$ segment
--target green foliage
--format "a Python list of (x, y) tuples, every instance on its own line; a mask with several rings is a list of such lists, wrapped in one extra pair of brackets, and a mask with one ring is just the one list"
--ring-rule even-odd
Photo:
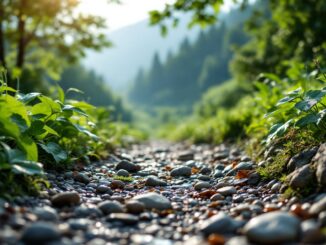
[[(80, 65), (74, 65), (66, 68), (62, 74), (61, 78), (59, 83), (62, 88), (67, 91), (67, 98), (75, 100), (83, 100), (88, 101), (91, 105), (107, 107), (111, 110), (110, 116), (112, 120), (120, 120), (126, 122), (132, 122), (132, 114), (130, 109), (123, 102), (121, 98), (114, 94), (112, 90), (110, 89), (101, 76), (97, 75), (94, 71), (86, 69), (86, 68)], [(76, 88), (79, 90), (75, 91), (71, 90), (70, 88)], [(83, 91), (82, 93), (79, 91)]]
[[(26, 84), (27, 80), (23, 79), (21, 90), (27, 91), (31, 84), (36, 87), (38, 81), (46, 76), (58, 80), (61, 72), (66, 63), (73, 63), (79, 60), (79, 58), (85, 56), (85, 49), (91, 49), (98, 50), (110, 44), (106, 39), (105, 33), (100, 32), (106, 27), (104, 18), (87, 14), (76, 13), (80, 1), (70, 0), (58, 0), (54, 1), (44, 0), (3, 0), (0, 4), (0, 65), (10, 69), (10, 77), (11, 87), (15, 87), (15, 77), (32, 77), (30, 85)], [(37, 77), (37, 80), (32, 79)]]
[(124, 182), (132, 182), (134, 180), (132, 176), (128, 177), (115, 175), (114, 177), (113, 175), (113, 179), (118, 180), (120, 180)]

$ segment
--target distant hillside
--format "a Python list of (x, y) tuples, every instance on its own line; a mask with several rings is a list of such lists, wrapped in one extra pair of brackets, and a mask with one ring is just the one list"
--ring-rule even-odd
[(183, 39), (187, 36), (190, 40), (194, 40), (197, 36), (199, 32), (199, 28), (188, 29), (187, 25), (189, 18), (185, 16), (181, 19), (179, 27), (170, 31), (168, 37), (162, 38), (158, 27), (152, 27), (148, 25), (148, 21), (143, 21), (108, 34), (108, 38), (113, 42), (114, 46), (99, 53), (93, 52), (89, 52), (83, 63), (86, 67), (94, 70), (103, 77), (106, 82), (115, 90), (120, 92), (127, 89), (140, 68), (147, 68), (150, 66), (152, 57), (157, 50), (161, 57), (165, 57), (169, 51), (176, 51)]
[(248, 41), (248, 38), (244, 31), (244, 23), (250, 16), (254, 7), (250, 7), (242, 11), (236, 9), (231, 11), (226, 15), (221, 18), (218, 24), (205, 31), (201, 31), (195, 41), (191, 42), (186, 37), (181, 43), (177, 51), (169, 55), (167, 59), (163, 59), (159, 52), (152, 57), (152, 62), (148, 70), (139, 70), (129, 94), (129, 98), (133, 103), (144, 107), (148, 110), (152, 110), (155, 106), (160, 107), (187, 107), (189, 110), (195, 102), (200, 99), (201, 95), (207, 91), (210, 87), (223, 83), (231, 77), (228, 67), (229, 63), (233, 56), (233, 47), (242, 45)]

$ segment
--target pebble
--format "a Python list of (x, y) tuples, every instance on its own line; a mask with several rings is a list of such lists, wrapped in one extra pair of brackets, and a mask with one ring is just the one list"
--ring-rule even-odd
[(58, 230), (53, 224), (42, 222), (37, 222), (29, 226), (23, 231), (21, 239), (26, 245), (47, 244), (51, 242), (55, 242), (60, 240), (61, 238), (60, 234)]
[(116, 174), (118, 175), (116, 176), (128, 177), (130, 175), (128, 171), (124, 169), (119, 169)]
[(145, 205), (141, 202), (135, 201), (128, 201), (126, 204), (127, 213), (128, 212), (134, 214), (138, 214), (142, 213), (145, 209)]
[(67, 206), (76, 205), (80, 203), (80, 197), (78, 193), (76, 192), (62, 192), (64, 193), (60, 193), (54, 196), (53, 195), (52, 201), (52, 205), (56, 207), (60, 207)]
[(85, 184), (88, 184), (90, 181), (89, 177), (85, 174), (83, 173), (77, 173), (75, 177), (73, 178), (77, 181)]
[(202, 223), (200, 227), (200, 230), (204, 235), (209, 236), (209, 235), (214, 233), (219, 234), (223, 234), (234, 233), (237, 227), (235, 222), (231, 217), (226, 214), (222, 212), (218, 214), (213, 216)]
[(224, 196), (232, 195), (236, 193), (237, 192), (235, 187), (231, 186), (227, 186), (217, 189), (217, 192)]
[(120, 213), (124, 212), (124, 208), (123, 207), (119, 202), (115, 201), (104, 201), (98, 204), (98, 208), (106, 215), (112, 213)]
[(123, 169), (129, 172), (136, 172), (140, 170), (140, 166), (137, 165), (127, 160), (123, 160), (121, 161), (117, 164), (115, 169), (118, 170)]
[(143, 203), (146, 209), (155, 209), (160, 210), (171, 209), (172, 207), (172, 206), (170, 202), (167, 198), (163, 196), (153, 192), (148, 192), (150, 193), (147, 193), (135, 196), (132, 200), (134, 200)]
[(58, 215), (56, 210), (50, 207), (38, 207), (33, 210), (33, 213), (37, 216), (39, 220), (46, 221), (52, 221), (54, 222), (58, 220)]
[(138, 223), (139, 219), (137, 216), (131, 214), (121, 213), (111, 213), (107, 219), (107, 221), (112, 222), (113, 222), (117, 221), (122, 223), (126, 225), (134, 225)]
[(149, 176), (146, 180), (145, 185), (148, 186), (154, 186), (152, 187), (159, 186), (165, 186), (168, 184), (165, 181), (161, 180), (158, 178), (154, 176)]
[(275, 244), (280, 243), (293, 242), (297, 241), (299, 237), (300, 227), (300, 220), (294, 216), (286, 212), (280, 211), (276, 211), (274, 212), (266, 213), (253, 218), (244, 226), (244, 233), (250, 241), (258, 243), (264, 243)]
[(184, 166), (180, 166), (182, 167), (178, 167), (172, 170), (170, 174), (171, 174), (172, 177), (177, 177), (181, 176), (186, 177), (190, 177), (192, 173), (192, 169), (190, 167)]
[(198, 191), (203, 190), (201, 189), (206, 189), (211, 187), (211, 184), (209, 182), (203, 181), (199, 181), (201, 182), (196, 183), (194, 187), (195, 190)]

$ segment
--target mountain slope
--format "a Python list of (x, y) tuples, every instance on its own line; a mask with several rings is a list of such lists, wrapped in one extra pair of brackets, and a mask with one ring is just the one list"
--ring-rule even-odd
[(189, 18), (185, 16), (182, 17), (178, 28), (170, 30), (169, 35), (163, 39), (160, 33), (159, 27), (152, 27), (148, 25), (148, 21), (143, 21), (136, 24), (121, 29), (108, 34), (108, 38), (113, 42), (114, 46), (104, 50), (99, 53), (93, 52), (89, 52), (83, 63), (87, 67), (93, 69), (98, 73), (103, 76), (105, 81), (116, 91), (123, 91), (128, 87), (140, 68), (149, 68), (154, 52), (158, 51), (161, 57), (165, 57), (169, 51), (175, 51), (178, 47), (183, 39), (187, 36), (190, 40), (194, 40), (197, 36), (199, 32), (199, 28), (188, 29), (187, 25)]

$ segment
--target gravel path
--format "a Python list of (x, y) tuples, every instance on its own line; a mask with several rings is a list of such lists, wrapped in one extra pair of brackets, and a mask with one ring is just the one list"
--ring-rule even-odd
[(78, 166), (75, 170), (62, 173), (50, 172), (46, 175), (52, 187), (41, 193), (41, 197), (17, 198), (16, 202), (9, 204), (0, 200), (0, 244), (29, 244), (33, 245), (46, 244), (56, 245), (71, 244), (101, 245), (108, 244), (143, 244), (165, 245), (176, 244), (203, 245), (207, 244), (214, 245), (224, 244), (233, 245), (260, 244), (325, 244), (326, 214), (326, 193), (317, 194), (303, 201), (295, 197), (287, 201), (279, 194), (282, 184), (274, 180), (269, 182), (262, 181), (255, 170), (257, 164), (239, 150), (221, 145), (216, 147), (175, 145), (154, 143), (150, 145), (136, 145), (130, 150), (120, 150), (106, 161), (86, 166)]

